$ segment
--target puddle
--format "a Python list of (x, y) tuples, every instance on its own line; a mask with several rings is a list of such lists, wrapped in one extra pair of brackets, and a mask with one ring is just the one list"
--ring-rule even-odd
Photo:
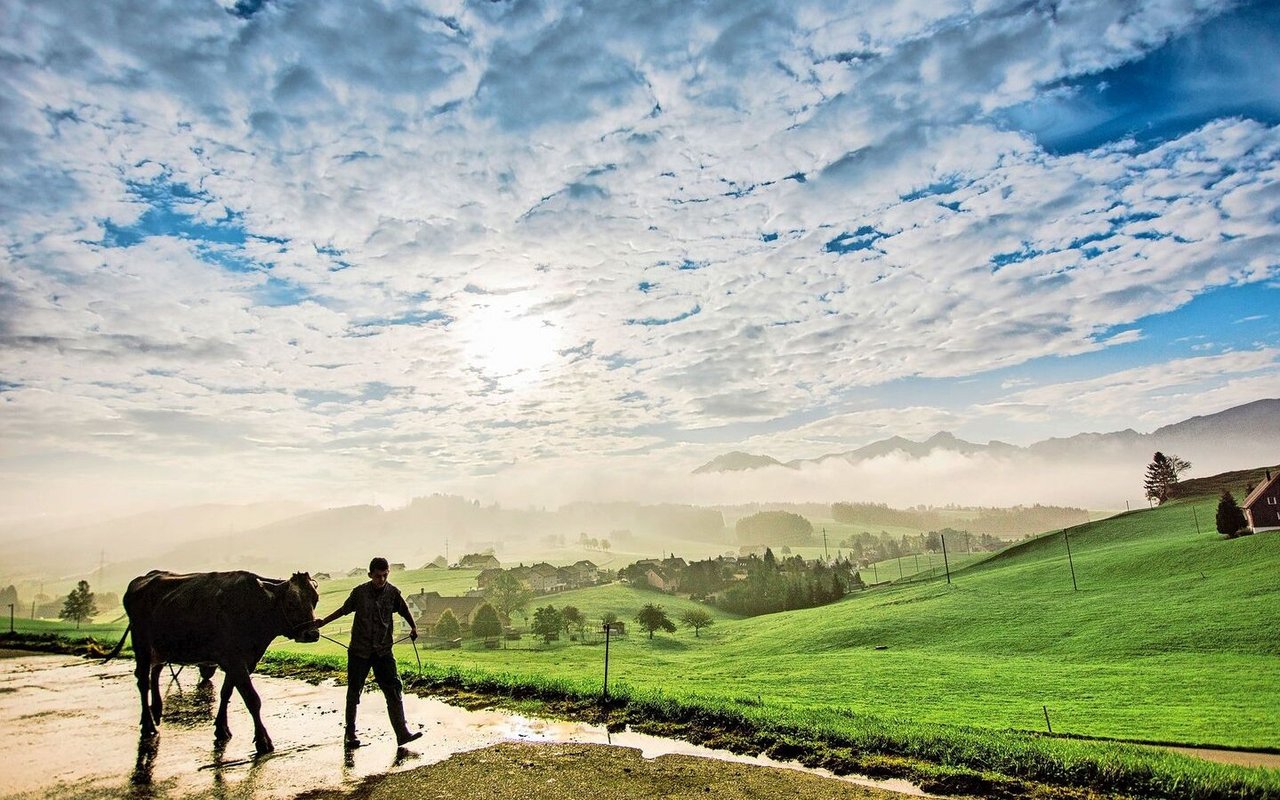
[(0, 763), (0, 797), (176, 797), (209, 791), (220, 797), (283, 798), (314, 789), (351, 788), (366, 776), (419, 767), (442, 761), (455, 754), (509, 741), (606, 744), (635, 748), (648, 758), (672, 753), (795, 770), (923, 797), (921, 790), (904, 781), (871, 781), (759, 757), (742, 756), (671, 739), (630, 732), (610, 733), (602, 726), (534, 718), (496, 710), (469, 711), (429, 698), (405, 695), (406, 717), (426, 734), (406, 750), (397, 749), (380, 692), (365, 693), (359, 710), (360, 737), (367, 744), (351, 752), (342, 748), (344, 687), (255, 675), (254, 684), (263, 700), (262, 717), (277, 749), (267, 757), (254, 757), (252, 722), (237, 694), (231, 698), (229, 721), (234, 737), (223, 749), (212, 744), (216, 691), (199, 687), (195, 669), (165, 674), (166, 716), (159, 739), (138, 739), (139, 700), (130, 661), (96, 662), (68, 656), (32, 655), (0, 659), (0, 728), (6, 732), (5, 758)]

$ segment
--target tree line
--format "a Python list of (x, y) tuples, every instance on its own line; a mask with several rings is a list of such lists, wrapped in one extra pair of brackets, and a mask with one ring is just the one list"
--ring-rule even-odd
[(823, 605), (840, 599), (848, 592), (865, 586), (853, 563), (847, 559), (839, 559), (830, 565), (820, 560), (807, 562), (800, 556), (778, 559), (769, 547), (762, 557), (754, 555), (740, 559), (714, 558), (685, 564), (682, 559), (668, 559), (661, 563), (637, 562), (622, 569), (618, 574), (637, 588), (650, 588), (649, 572), (660, 570), (664, 582), (671, 590), (735, 614), (751, 616)]
[(899, 509), (891, 508), (884, 504), (839, 502), (831, 505), (831, 516), (836, 522), (859, 525), (908, 527), (924, 530), (937, 530), (947, 526), (964, 530), (972, 534), (988, 534), (994, 536), (1019, 537), (1080, 524), (1088, 521), (1087, 509), (1036, 504), (1030, 506), (961, 508), (953, 510), (963, 514), (952, 513), (945, 515), (933, 508)]
[(993, 552), (1006, 546), (1007, 542), (988, 533), (972, 533), (951, 528), (944, 528), (919, 534), (903, 534), (895, 536), (884, 531), (876, 532), (865, 531), (845, 537), (838, 544), (839, 551), (860, 566), (928, 552), (936, 553), (941, 551), (943, 536), (952, 552), (973, 551)]

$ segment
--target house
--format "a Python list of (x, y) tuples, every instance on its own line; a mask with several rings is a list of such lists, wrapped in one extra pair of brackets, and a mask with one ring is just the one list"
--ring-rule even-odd
[(558, 580), (568, 588), (572, 589), (595, 585), (599, 579), (598, 567), (588, 560), (581, 560), (573, 564), (558, 569)]
[(1242, 507), (1250, 528), (1256, 533), (1266, 531), (1280, 530), (1280, 471), (1275, 474), (1267, 470), (1266, 479), (1245, 498)]
[(389, 565), (391, 572), (401, 572), (406, 571), (407, 568), (405, 563), (401, 562), (393, 562)]
[(425, 609), (427, 602), (430, 598), (437, 598), (441, 597), (440, 593), (435, 591), (428, 592), (424, 589), (420, 589), (419, 593), (405, 595), (406, 604), (408, 605), (411, 613), (416, 619)]
[(331, 580), (331, 575), (327, 572), (318, 572), (313, 575), (313, 579), (318, 582), (320, 581)]
[(445, 610), (451, 611), (460, 624), (464, 633), (469, 630), (476, 612), (485, 601), (483, 597), (466, 597), (442, 596), (437, 592), (421, 591), (417, 594), (406, 595), (406, 599), (419, 629), (424, 635), (432, 636), (434, 627)]
[(504, 571), (500, 568), (488, 568), (483, 570), (476, 576), (476, 586), (481, 590), (488, 588)]
[(667, 569), (661, 566), (649, 566), (645, 573), (645, 580), (652, 587), (662, 591), (677, 591), (679, 584), (679, 575), (675, 571)]
[(528, 580), (531, 590), (536, 594), (546, 594), (566, 589), (565, 583), (561, 583), (557, 568), (546, 562), (540, 562), (530, 567)]
[(456, 565), (456, 568), (463, 569), (482, 569), (499, 568), (501, 565), (498, 559), (491, 553), (474, 553), (464, 555)]

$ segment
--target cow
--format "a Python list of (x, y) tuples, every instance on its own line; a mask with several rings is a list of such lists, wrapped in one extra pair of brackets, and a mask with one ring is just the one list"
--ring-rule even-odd
[(125, 634), (106, 659), (117, 656), (130, 632), (136, 661), (135, 673), (141, 698), (141, 736), (155, 737), (163, 713), (159, 678), (164, 663), (200, 665), (202, 676), (212, 675), (214, 664), (225, 672), (215, 724), (215, 742), (220, 744), (232, 737), (226, 717), (231, 691), (238, 690), (254, 721), (256, 751), (262, 755), (275, 749), (260, 717), (261, 701), (249, 678), (271, 641), (281, 635), (307, 644), (319, 640), (314, 611), (319, 596), (308, 573), (296, 573), (287, 580), (264, 578), (245, 571), (180, 574), (154, 570), (131, 581), (122, 601), (129, 619)]

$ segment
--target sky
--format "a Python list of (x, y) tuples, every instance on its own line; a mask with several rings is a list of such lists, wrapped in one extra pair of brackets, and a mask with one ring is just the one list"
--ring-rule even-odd
[[(395, 503), (434, 492), (549, 507), (576, 499), (767, 500), (771, 485), (699, 487), (690, 470), (730, 449), (794, 459), (854, 448), (895, 434), (919, 440), (939, 431), (1024, 445), (1055, 435), (1156, 427), (1280, 393), (1280, 6), (1212, 1), (642, 2), (163, 0), (82, 3), (8, 0), (0, 19), (0, 520), (171, 505), (287, 498), (326, 504)], [(849, 474), (813, 480), (806, 493), (851, 500)]]

